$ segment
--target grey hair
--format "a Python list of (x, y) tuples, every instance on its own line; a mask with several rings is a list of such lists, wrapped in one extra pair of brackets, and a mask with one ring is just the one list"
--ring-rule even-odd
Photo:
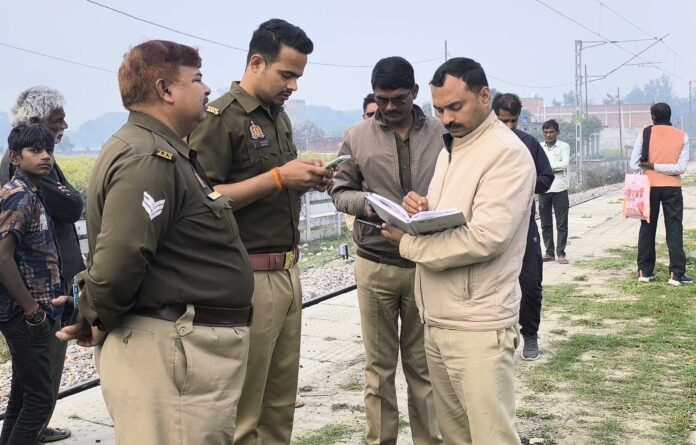
[(47, 119), (51, 112), (58, 108), (63, 108), (65, 100), (58, 90), (46, 86), (41, 85), (31, 87), (21, 92), (17, 99), (16, 103), (12, 106), (11, 111), (13, 118), (12, 127), (22, 124), (26, 124)]

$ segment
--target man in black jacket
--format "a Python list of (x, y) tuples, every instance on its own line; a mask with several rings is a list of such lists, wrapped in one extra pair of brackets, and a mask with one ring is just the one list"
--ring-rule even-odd
[[(41, 191), (53, 223), (61, 260), (61, 274), (67, 286), (66, 292), (72, 288), (73, 276), (85, 268), (74, 223), (80, 219), (83, 207), (81, 196), (68, 182), (58, 164), (56, 162), (49, 174), (41, 179)], [(57, 90), (44, 86), (33, 86), (22, 92), (11, 110), (13, 117), (13, 127), (22, 124), (41, 123), (54, 133), (56, 146), (60, 142), (68, 125), (65, 120), (64, 98)], [(51, 346), (51, 370), (54, 386), (54, 408), (60, 384), (65, 358), (67, 343), (62, 342), (53, 336)], [(46, 426), (42, 438), (43, 442), (51, 442), (68, 438), (71, 433), (68, 429), (51, 428)], [(7, 151), (0, 162), (0, 186), (8, 182), (13, 174), (9, 160), (9, 151)], [(55, 323), (54, 330), (61, 330), (61, 323)], [(65, 311), (72, 312), (72, 305), (67, 305)], [(62, 319), (67, 320), (70, 314), (66, 313)]]
[[(539, 358), (538, 336), (537, 336), (540, 320), (542, 301), (542, 258), (539, 237), (539, 232), (535, 219), (535, 205), (533, 205), (531, 214), (526, 247), (520, 277), (520, 284), (522, 292), (520, 311), (520, 322), (524, 343), (522, 358), (526, 360), (535, 360)], [(535, 194), (547, 192), (554, 179), (554, 174), (548, 159), (537, 139), (529, 134), (517, 129), (517, 125), (522, 108), (521, 101), (517, 95), (510, 93), (498, 93), (493, 100), (492, 107), (498, 118), (510, 128), (519, 137), (529, 150), (535, 163), (537, 176)]]

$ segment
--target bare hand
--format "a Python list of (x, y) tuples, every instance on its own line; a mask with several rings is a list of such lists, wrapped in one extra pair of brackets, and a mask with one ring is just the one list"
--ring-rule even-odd
[(398, 228), (386, 223), (382, 225), (381, 234), (392, 244), (398, 247), (405, 232)]
[(644, 162), (640, 162), (638, 166), (646, 170), (654, 170), (654, 164), (646, 161)]
[(289, 189), (302, 192), (321, 184), (325, 176), (329, 175), (328, 170), (321, 165), (321, 161), (317, 160), (311, 161), (305, 161), (296, 159), (287, 163), (279, 168), (281, 174), (281, 178), (284, 186)]
[(409, 215), (413, 215), (419, 212), (428, 210), (428, 202), (427, 198), (419, 195), (415, 192), (411, 191), (402, 199), (402, 207), (406, 210)]
[(58, 184), (57, 189), (61, 192), (65, 194), (67, 196), (71, 196), (71, 190), (67, 187), (59, 183), (56, 184)]
[(367, 199), (365, 199), (364, 206), (364, 215), (366, 219), (371, 220), (377, 220), (378, 216), (372, 207), (369, 203)]
[(77, 344), (84, 347), (92, 347), (100, 345), (104, 342), (108, 333), (97, 329), (96, 327), (90, 325), (80, 312), (77, 316), (76, 322), (74, 324), (63, 327), (60, 331), (56, 332), (56, 337), (61, 341), (66, 342), (74, 339), (78, 340)]

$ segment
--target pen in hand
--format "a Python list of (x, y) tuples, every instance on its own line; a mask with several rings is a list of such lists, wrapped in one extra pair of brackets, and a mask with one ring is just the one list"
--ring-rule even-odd
[(382, 223), (380, 223), (364, 220), (365, 219), (356, 218), (356, 221), (363, 224), (370, 226), (375, 228), (382, 229)]

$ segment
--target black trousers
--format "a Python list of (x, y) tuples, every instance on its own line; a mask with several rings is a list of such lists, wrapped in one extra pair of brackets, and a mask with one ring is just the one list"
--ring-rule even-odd
[(521, 326), (521, 332), (523, 336), (536, 336), (539, 328), (542, 303), (542, 281), (543, 269), (539, 233), (536, 221), (532, 220), (529, 225), (527, 242), (520, 275), (519, 279), (522, 295), (519, 317), (519, 321)]
[[(547, 255), (552, 256), (564, 257), (566, 255), (565, 251), (568, 235), (568, 217), (569, 205), (568, 190), (558, 192), (554, 192), (539, 194), (539, 211), (541, 223), (542, 234), (545, 246), (545, 251)], [(557, 242), (554, 249), (553, 224), (553, 220), (552, 213), (555, 214), (556, 220), (557, 238)]]
[(37, 334), (31, 334), (20, 313), (9, 321), (0, 323), (0, 329), (6, 340), (12, 359), (12, 370), (11, 389), (0, 439), (0, 445), (29, 445), (38, 443), (39, 435), (47, 423), (55, 403), (55, 399), (50, 362), (50, 344), (53, 333), (53, 322), (51, 321), (45, 325), (43, 331)]
[(639, 269), (648, 272), (653, 272), (656, 262), (655, 241), (660, 205), (662, 206), (666, 233), (666, 241), (669, 253), (669, 271), (678, 274), (685, 274), (686, 258), (683, 246), (683, 199), (681, 187), (652, 187), (650, 191), (651, 222), (641, 221), (639, 235), (637, 264)]

